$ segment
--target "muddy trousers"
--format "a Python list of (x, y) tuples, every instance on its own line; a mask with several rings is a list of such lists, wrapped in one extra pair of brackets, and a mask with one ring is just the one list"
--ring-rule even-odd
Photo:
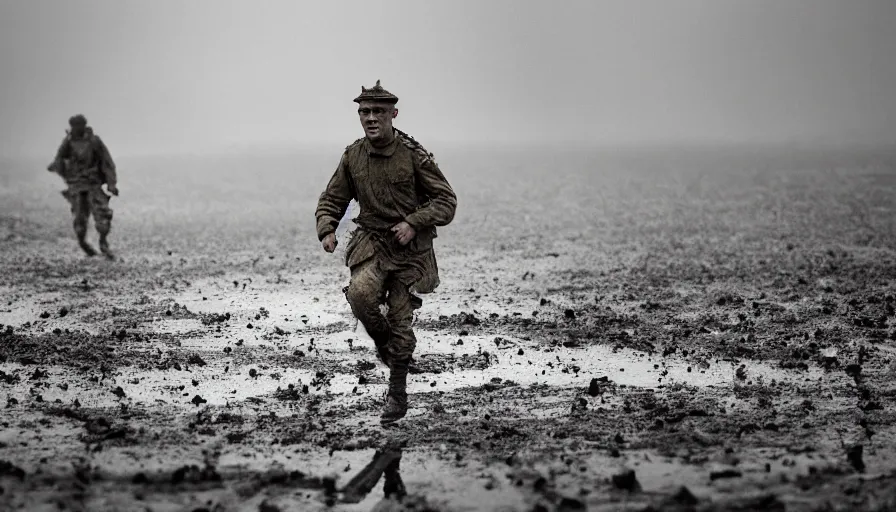
[(83, 190), (65, 190), (62, 195), (70, 202), (73, 221), (73, 228), (79, 239), (83, 239), (87, 232), (89, 216), (93, 215), (95, 227), (98, 233), (104, 238), (110, 232), (113, 212), (109, 207), (110, 198), (100, 187)]
[[(412, 329), (413, 311), (422, 305), (422, 301), (409, 291), (408, 285), (403, 284), (401, 270), (392, 270), (375, 255), (366, 261), (355, 265), (351, 270), (351, 279), (345, 293), (353, 313), (363, 325), (378, 346), (385, 345), (385, 352), (390, 360), (402, 361), (410, 358), (416, 346), (416, 338)], [(388, 308), (385, 316), (381, 313), (380, 304), (385, 304)]]

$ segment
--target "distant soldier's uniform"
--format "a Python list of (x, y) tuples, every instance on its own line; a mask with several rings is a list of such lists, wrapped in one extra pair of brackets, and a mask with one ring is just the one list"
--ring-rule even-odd
[[(316, 212), (319, 241), (335, 231), (351, 200), (356, 199), (360, 206), (360, 214), (353, 220), (358, 226), (345, 249), (345, 262), (351, 272), (351, 280), (344, 292), (354, 314), (360, 320), (377, 345), (379, 356), (391, 369), (390, 394), (406, 400), (405, 383), (408, 362), (416, 346), (416, 339), (412, 329), (413, 311), (423, 304), (415, 293), (432, 293), (440, 283), (433, 245), (437, 227), (449, 224), (454, 218), (457, 197), (431, 154), (407, 134), (395, 129), (395, 137), (387, 146), (376, 149), (365, 136), (348, 146), (325, 190), (320, 196)], [(405, 246), (399, 245), (390, 229), (404, 220), (416, 230), (416, 236)], [(364, 91), (355, 101), (372, 100), (397, 102), (397, 98), (378, 86)], [(384, 316), (380, 313), (380, 305), (386, 303), (389, 312)]]
[[(110, 190), (115, 190), (117, 185), (117, 177), (115, 165), (106, 146), (90, 127), (86, 127), (83, 136), (77, 137), (69, 132), (60, 145), (53, 163), (48, 167), (49, 171), (58, 173), (63, 179), (68, 187), (62, 194), (70, 203), (74, 230), (83, 249), (90, 255), (93, 251), (86, 242), (87, 227), (89, 215), (93, 215), (96, 229), (100, 236), (100, 245), (103, 252), (109, 254), (106, 238), (111, 228), (113, 212), (109, 206), (110, 196), (102, 190), (102, 185), (106, 184)], [(81, 116), (74, 116), (70, 122), (87, 121)]]

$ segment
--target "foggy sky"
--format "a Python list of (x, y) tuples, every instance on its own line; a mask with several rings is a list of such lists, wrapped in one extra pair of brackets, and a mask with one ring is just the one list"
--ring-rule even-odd
[(214, 151), (231, 146), (346, 144), (362, 135), (352, 98), (377, 80), (401, 98), (397, 125), (427, 145), (455, 143), (553, 143), (724, 142), (895, 143), (896, 135), (896, 2), (889, 0), (646, 0), (630, 1), (408, 0), (404, 1), (196, 0), (0, 0), (0, 155), (31, 154), (51, 156), (64, 133), (69, 115), (83, 113), (116, 154)]

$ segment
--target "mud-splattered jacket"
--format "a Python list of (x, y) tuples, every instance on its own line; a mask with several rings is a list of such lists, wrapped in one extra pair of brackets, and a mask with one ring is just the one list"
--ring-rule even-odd
[(48, 167), (49, 171), (59, 173), (70, 189), (83, 189), (100, 186), (104, 183), (111, 187), (117, 186), (117, 175), (114, 162), (108, 149), (99, 136), (95, 135), (91, 131), (87, 131), (82, 137), (75, 137), (69, 133), (58, 148), (56, 156), (52, 164)]
[[(415, 291), (426, 293), (438, 286), (438, 274), (432, 246), (433, 239), (437, 236), (436, 227), (448, 225), (454, 218), (456, 207), (456, 195), (430, 153), (406, 133), (396, 130), (396, 138), (384, 148), (376, 148), (364, 137), (346, 148), (337, 168), (319, 199), (316, 214), (318, 239), (322, 239), (335, 231), (351, 200), (357, 199), (361, 213), (353, 220), (359, 227), (346, 248), (346, 266), (352, 267), (379, 253), (397, 265), (417, 267)], [(403, 247), (395, 241), (391, 228), (404, 220), (415, 229), (416, 235), (408, 245)]]

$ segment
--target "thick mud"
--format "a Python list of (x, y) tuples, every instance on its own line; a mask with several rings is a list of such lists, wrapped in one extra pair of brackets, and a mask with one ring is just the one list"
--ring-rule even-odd
[[(2, 197), (0, 277), (0, 508), (12, 510), (170, 511), (403, 510), (896, 510), (896, 260), (892, 195), (896, 179), (890, 159), (851, 167), (851, 179), (800, 160), (748, 161), (732, 172), (722, 160), (650, 173), (628, 169), (644, 162), (613, 161), (630, 173), (564, 173), (555, 199), (537, 199), (532, 190), (544, 175), (537, 160), (511, 167), (525, 183), (509, 183), (504, 200), (485, 195), (495, 177), (460, 172), (455, 182), (465, 210), (437, 239), (443, 284), (416, 314), (418, 343), (409, 380), (410, 414), (388, 429), (378, 424), (387, 375), (340, 293), (348, 278), (339, 258), (321, 253), (310, 226), (286, 227), (309, 216), (315, 192), (286, 185), (295, 202), (270, 201), (277, 188), (253, 191), (236, 167), (215, 167), (225, 185), (211, 185), (207, 200), (164, 210), (138, 188), (177, 195), (165, 170), (149, 176), (150, 164), (134, 161), (134, 198), (122, 195), (116, 215), (117, 261), (82, 258), (68, 234), (66, 211), (45, 188), (53, 185), (21, 175), (22, 189)], [(230, 200), (246, 208), (232, 212), (222, 205)]]

